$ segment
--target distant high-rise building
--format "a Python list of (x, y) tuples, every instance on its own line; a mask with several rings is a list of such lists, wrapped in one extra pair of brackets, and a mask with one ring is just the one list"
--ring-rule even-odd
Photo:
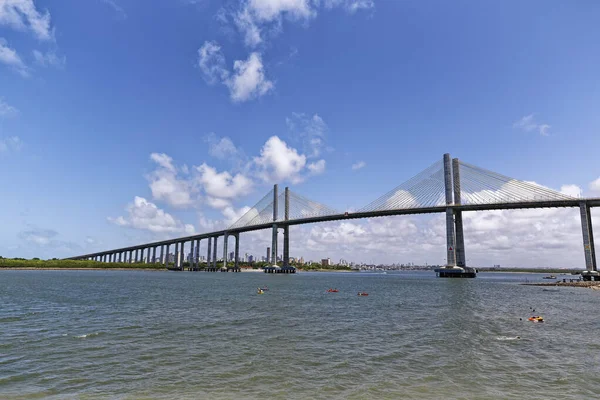
[(331, 261), (330, 258), (326, 258), (328, 259), (322, 259), (321, 262), (322, 266), (329, 266), (331, 265)]
[(267, 247), (267, 249), (266, 262), (269, 263), (270, 261), (271, 250), (270, 247)]
[(235, 254), (233, 251), (229, 253), (229, 261), (233, 261), (235, 256)]
[(248, 258), (248, 262), (250, 263), (254, 262), (254, 258), (253, 255), (249, 255)]

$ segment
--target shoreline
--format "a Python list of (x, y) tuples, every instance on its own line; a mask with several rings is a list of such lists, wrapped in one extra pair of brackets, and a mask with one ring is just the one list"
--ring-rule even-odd
[(562, 286), (563, 287), (579, 287), (590, 288), (596, 290), (600, 290), (600, 281), (580, 281), (576, 282), (553, 282), (545, 283), (547, 282), (535, 283), (522, 283), (521, 285), (531, 286), (552, 287)]

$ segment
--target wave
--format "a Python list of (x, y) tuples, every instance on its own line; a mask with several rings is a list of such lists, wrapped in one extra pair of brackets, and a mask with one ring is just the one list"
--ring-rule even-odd
[(96, 332), (92, 333), (86, 334), (74, 336), (76, 338), (85, 338), (97, 336), (101, 334), (103, 332)]
[(496, 339), (500, 341), (508, 341), (519, 340), (522, 338), (519, 336), (500, 336), (496, 338)]

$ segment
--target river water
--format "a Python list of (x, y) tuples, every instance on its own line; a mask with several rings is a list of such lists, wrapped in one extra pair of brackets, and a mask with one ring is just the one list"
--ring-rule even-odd
[[(571, 399), (600, 397), (600, 316), (600, 291), (580, 288), (547, 288), (519, 285), (525, 281), (541, 281), (541, 274), (480, 273), (477, 279), (438, 279), (432, 272), (376, 273), (299, 273), (293, 276), (256, 273), (151, 272), (131, 271), (1, 271), (0, 276), (0, 399), (56, 398), (179, 399), (213, 398), (348, 399), (382, 398), (445, 399)], [(545, 319), (544, 323), (528, 322), (533, 309)], [(270, 290), (259, 296), (256, 287), (267, 285)], [(361, 289), (369, 293), (368, 297), (356, 296)], [(339, 289), (339, 293), (325, 293), (330, 287)]]

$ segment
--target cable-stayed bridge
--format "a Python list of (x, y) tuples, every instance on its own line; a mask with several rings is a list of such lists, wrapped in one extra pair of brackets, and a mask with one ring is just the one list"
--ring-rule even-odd
[(289, 226), (339, 220), (415, 214), (446, 213), (447, 263), (448, 269), (458, 273), (467, 271), (462, 220), (462, 213), (468, 211), (562, 207), (578, 207), (580, 211), (586, 270), (597, 271), (590, 208), (600, 206), (600, 198), (580, 198), (569, 196), (534, 183), (515, 179), (452, 158), (446, 153), (442, 159), (357, 211), (341, 212), (325, 205), (311, 200), (286, 188), (280, 193), (277, 185), (236, 222), (224, 230), (82, 255), (69, 259), (91, 259), (106, 262), (134, 262), (156, 260), (167, 265), (170, 246), (175, 246), (175, 267), (182, 268), (186, 242), (190, 247), (189, 251), (193, 256), (193, 266), (197, 266), (201, 241), (208, 240), (206, 251), (208, 265), (217, 268), (217, 244), (220, 237), (224, 238), (222, 265), (226, 268), (228, 237), (235, 237), (234, 261), (237, 269), (240, 233), (272, 228), (272, 242), (270, 259), (274, 264), (277, 259), (278, 233), (283, 229), (283, 268), (289, 268)]

